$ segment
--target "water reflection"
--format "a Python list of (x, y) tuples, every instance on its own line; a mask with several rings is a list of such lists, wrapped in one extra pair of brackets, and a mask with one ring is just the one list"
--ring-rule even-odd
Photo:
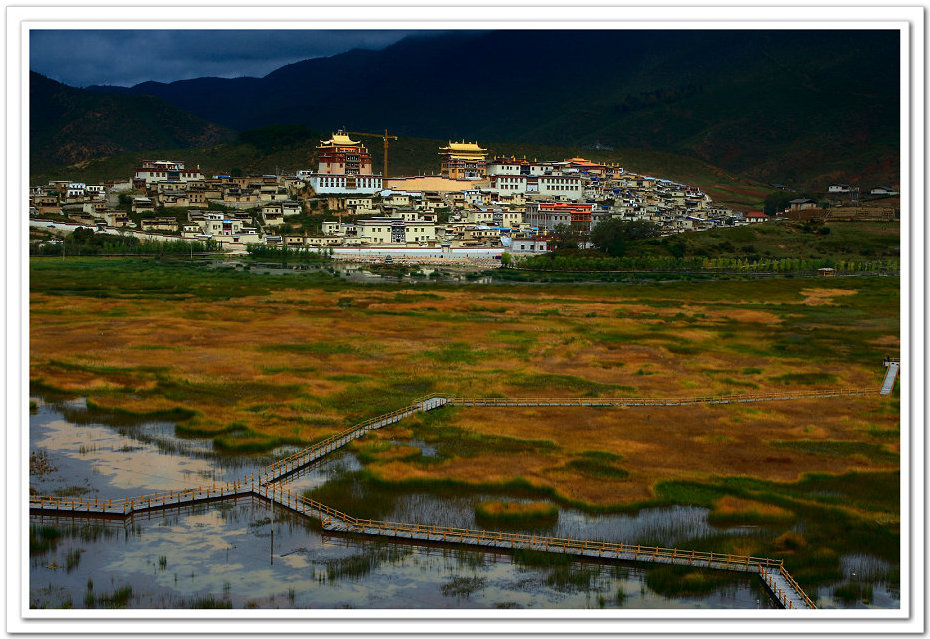
[[(234, 502), (157, 512), (128, 522), (73, 522), (69, 518), (33, 517), (33, 525), (64, 530), (54, 549), (32, 559), (30, 597), (32, 606), (58, 606), (69, 601), (74, 607), (89, 607), (95, 600), (87, 597), (89, 581), (96, 597), (106, 598), (121, 588), (132, 587), (131, 607), (185, 607), (215, 605), (239, 607), (410, 608), (749, 608), (773, 606), (757, 580), (740, 574), (716, 592), (700, 597), (666, 598), (646, 586), (646, 570), (639, 566), (573, 563), (558, 569), (569, 579), (553, 578), (553, 569), (521, 566), (509, 554), (387, 543), (358, 538), (322, 536), (307, 521), (257, 499), (241, 499)], [(81, 536), (75, 531), (92, 526), (109, 530), (113, 533)], [(81, 560), (66, 571), (69, 554)]]
[(293, 259), (286, 262), (256, 262), (241, 260), (214, 260), (209, 264), (213, 268), (229, 268), (248, 271), (257, 274), (287, 275), (305, 273), (319, 273), (353, 282), (400, 282), (411, 283), (437, 281), (445, 283), (468, 284), (490, 284), (495, 278), (480, 274), (489, 267), (476, 265), (459, 264), (447, 267), (396, 263), (390, 265), (357, 263), (338, 261), (318, 263), (301, 262)]
[[(174, 434), (174, 425), (166, 422), (149, 421), (132, 423), (123, 418), (118, 426), (93, 423), (94, 413), (87, 412), (82, 399), (57, 406), (41, 403), (30, 417), (30, 450), (46, 457), (48, 467), (30, 477), (31, 492), (42, 495), (128, 497), (154, 492), (235, 480), (295, 450), (283, 447), (265, 455), (223, 455), (215, 453), (209, 440), (180, 438)], [(63, 410), (70, 416), (82, 412), (81, 426), (65, 419)]]
[[(680, 541), (717, 535), (724, 531), (707, 524), (708, 509), (691, 506), (678, 506), (644, 509), (632, 514), (594, 514), (560, 505), (558, 521), (542, 530), (536, 528), (528, 531), (557, 537), (640, 544), (674, 545)], [(440, 497), (420, 492), (398, 496), (393, 512), (387, 517), (392, 521), (430, 523), (442, 526), (470, 528), (482, 528), (475, 516), (475, 506), (483, 500), (528, 501), (486, 494), (452, 496), (444, 495)], [(743, 533), (749, 532), (744, 529), (730, 532)]]
[(311, 489), (318, 488), (332, 479), (343, 475), (361, 470), (363, 467), (355, 455), (347, 451), (341, 450), (329, 454), (325, 457), (302, 468), (284, 477), (278, 484), (295, 493), (302, 493)]
[[(30, 543), (30, 597), (33, 606), (99, 607), (124, 603), (133, 607), (182, 607), (201, 606), (414, 608), (507, 607), (755, 608), (773, 605), (758, 579), (736, 574), (702, 597), (662, 596), (646, 584), (647, 575), (662, 568), (572, 562), (568, 567), (526, 567), (506, 553), (395, 544), (368, 538), (320, 536), (319, 525), (259, 499), (224, 502), (138, 514), (127, 520), (34, 517)], [(83, 495), (115, 498), (238, 478), (291, 451), (283, 448), (270, 455), (217, 456), (208, 440), (176, 438), (172, 423), (117, 418), (87, 411), (82, 399), (49, 405), (40, 401), (30, 420), (30, 451), (36, 456), (30, 477), (30, 491), (45, 495)], [(372, 492), (359, 477), (363, 466), (351, 451), (339, 451), (288, 477), (281, 483), (296, 492), (324, 488), (335, 498), (325, 502), (339, 509), (342, 497), (362, 507), (377, 496), (380, 519), (479, 529), (474, 507), (484, 499), (514, 499), (491, 494), (464, 494), (458, 490), (401, 494), (395, 491)], [(708, 525), (706, 508), (680, 507), (645, 509), (634, 514), (593, 514), (561, 506), (557, 523), (536, 532), (555, 536), (671, 546), (682, 540), (720, 535), (723, 531)], [(874, 583), (867, 604), (835, 600), (832, 587), (820, 590), (820, 607), (900, 607), (900, 593), (881, 583)], [(879, 579), (893, 567), (871, 556), (852, 555), (841, 558), (846, 580)], [(436, 452), (423, 442), (412, 442), (427, 456)], [(729, 529), (727, 535), (752, 532)]]

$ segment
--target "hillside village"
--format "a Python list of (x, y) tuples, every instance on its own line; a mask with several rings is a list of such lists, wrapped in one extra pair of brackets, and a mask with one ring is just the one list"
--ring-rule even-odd
[[(131, 177), (94, 185), (62, 180), (30, 189), (30, 217), (51, 220), (45, 228), (56, 229), (54, 221), (140, 237), (215, 241), (225, 251), (242, 252), (250, 245), (345, 249), (423, 248), (449, 252), (481, 248), (529, 254), (550, 250), (555, 233), (568, 231), (583, 239), (600, 221), (615, 217), (629, 221), (645, 220), (657, 224), (664, 235), (760, 222), (771, 219), (760, 211), (742, 213), (718, 206), (698, 187), (633, 172), (612, 164), (600, 164), (576, 157), (558, 161), (499, 156), (488, 159), (488, 150), (473, 142), (452, 142), (438, 150), (439, 175), (390, 177), (373, 173), (371, 155), (362, 143), (339, 131), (317, 146), (318, 167), (277, 175), (205, 175), (201, 169), (173, 160), (142, 160)], [(817, 206), (813, 200), (799, 198), (790, 202), (792, 210)]]

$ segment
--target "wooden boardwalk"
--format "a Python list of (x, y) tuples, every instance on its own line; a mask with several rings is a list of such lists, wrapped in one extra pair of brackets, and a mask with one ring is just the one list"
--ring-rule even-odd
[(278, 486), (263, 486), (256, 493), (267, 499), (300, 514), (320, 520), (324, 531), (333, 533), (352, 534), (391, 538), (420, 543), (464, 546), (511, 551), (520, 549), (565, 554), (600, 561), (622, 561), (670, 564), (703, 568), (757, 573), (779, 603), (786, 609), (812, 609), (816, 606), (785, 569), (782, 560), (767, 558), (599, 541), (558, 538), (517, 533), (468, 529), (359, 519)]
[(276, 482), (297, 471), (369, 432), (400, 421), (405, 418), (418, 412), (425, 412), (446, 405), (448, 399), (439, 395), (429, 395), (406, 407), (366, 420), (290, 456), (275, 462), (255, 472), (243, 479), (243, 483), (262, 485)]
[(319, 520), (324, 531), (342, 534), (355, 534), (391, 538), (419, 543), (452, 545), (510, 551), (521, 549), (566, 554), (599, 561), (625, 561), (685, 565), (702, 568), (758, 573), (777, 600), (786, 608), (814, 608), (814, 604), (785, 570), (782, 560), (680, 549), (521, 534), (515, 533), (360, 519), (272, 483), (261, 485), (233, 482), (218, 488), (206, 487), (160, 493), (118, 500), (46, 497), (30, 498), (30, 513), (45, 516), (60, 516), (130, 518), (140, 513), (213, 501), (256, 496), (304, 516)]
[(880, 392), (881, 395), (889, 395), (892, 391), (894, 387), (896, 378), (898, 374), (900, 363), (898, 359), (890, 359), (885, 362), (887, 370)]
[(127, 518), (139, 513), (212, 501), (256, 496), (320, 521), (325, 531), (343, 534), (357, 534), (406, 540), (416, 543), (447, 544), (508, 550), (524, 549), (569, 554), (588, 559), (661, 563), (757, 573), (781, 605), (790, 609), (816, 607), (785, 569), (782, 560), (587, 540), (565, 539), (522, 534), (359, 519), (318, 502), (293, 493), (276, 483), (371, 431), (398, 422), (411, 415), (448, 405), (513, 407), (518, 406), (550, 407), (685, 406), (844, 397), (875, 394), (874, 390), (845, 388), (804, 392), (675, 398), (463, 398), (429, 395), (403, 408), (366, 420), (290, 456), (275, 462), (237, 481), (122, 499), (30, 497), (30, 513), (43, 516), (106, 517)]
[(738, 394), (722, 396), (700, 396), (685, 398), (666, 398), (632, 397), (606, 398), (595, 397), (581, 398), (522, 398), (482, 397), (470, 398), (446, 397), (448, 405), (476, 407), (482, 406), (499, 407), (625, 407), (648, 406), (683, 406), (704, 404), (709, 405), (810, 399), (874, 395), (874, 389), (859, 389), (845, 388), (814, 391), (759, 394)]
[(189, 505), (246, 496), (252, 493), (251, 486), (237, 482), (224, 483), (214, 487), (197, 487), (174, 491), (168, 491), (124, 499), (93, 499), (77, 497), (30, 497), (30, 514), (68, 514), (123, 517), (146, 511)]

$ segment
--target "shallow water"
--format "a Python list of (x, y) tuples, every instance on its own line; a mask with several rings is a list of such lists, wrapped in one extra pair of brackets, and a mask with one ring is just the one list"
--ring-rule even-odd
[[(144, 421), (133, 424), (123, 423), (117, 426), (82, 422), (93, 419), (93, 413), (87, 413), (83, 399), (58, 407), (41, 402), (30, 418), (30, 451), (44, 453), (48, 462), (56, 471), (30, 477), (30, 487), (35, 494), (48, 495), (120, 498), (238, 479), (297, 449), (284, 447), (263, 455), (223, 455), (215, 453), (210, 440), (176, 437), (173, 422)], [(64, 412), (82, 415), (80, 425), (66, 419)]]
[[(666, 597), (650, 589), (645, 581), (649, 571), (661, 569), (640, 564), (617, 565), (574, 562), (566, 568), (530, 568), (514, 563), (512, 554), (389, 543), (374, 539), (322, 536), (315, 523), (263, 501), (251, 498), (140, 514), (126, 520), (31, 516), (32, 525), (54, 527), (61, 535), (52, 550), (30, 556), (30, 599), (33, 606), (106, 606), (106, 596), (127, 585), (133, 589), (128, 607), (188, 607), (218, 602), (239, 607), (479, 608), (496, 607), (566, 608), (754, 608), (775, 606), (758, 578), (736, 573), (714, 592), (698, 597)], [(52, 405), (40, 401), (30, 420), (30, 452), (42, 454), (44, 461), (29, 478), (32, 493), (117, 498), (238, 478), (293, 450), (281, 448), (270, 455), (227, 456), (214, 453), (210, 440), (176, 437), (172, 423), (118, 419), (86, 412), (82, 400)], [(682, 506), (646, 509), (633, 514), (594, 514), (561, 506), (557, 523), (534, 531), (544, 535), (672, 546), (683, 540), (719, 534), (723, 531), (707, 524), (707, 509)], [(514, 499), (497, 495), (448, 491), (393, 495), (382, 504), (388, 520), (477, 528), (474, 505), (485, 499)], [(341, 450), (286, 478), (281, 484), (299, 493), (351, 476), (363, 467), (353, 453)], [(842, 558), (847, 578), (883, 572), (889, 566), (873, 557), (851, 556)], [(899, 593), (876, 583), (871, 607), (899, 607)], [(822, 607), (860, 605), (833, 601), (829, 587), (820, 592)], [(752, 534), (751, 530), (730, 530), (726, 534)]]
[[(464, 284), (487, 284), (495, 281), (493, 277), (477, 275), (486, 270), (487, 266), (473, 266), (459, 265), (453, 268), (445, 268), (438, 266), (421, 266), (418, 276), (394, 274), (386, 271), (382, 272), (366, 264), (338, 261), (319, 263), (306, 263), (293, 259), (287, 263), (238, 261), (223, 260), (210, 262), (214, 268), (233, 268), (244, 271), (248, 266), (248, 271), (255, 274), (287, 275), (305, 273), (326, 273), (349, 281), (370, 283), (385, 282), (402, 282), (411, 284), (433, 282)], [(396, 267), (407, 266), (411, 268), (415, 266), (395, 263)]]
[[(31, 558), (31, 607), (57, 607), (68, 601), (76, 608), (89, 607), (88, 591), (96, 597), (109, 595), (121, 587), (132, 587), (131, 607), (194, 607), (205, 602), (225, 602), (234, 607), (304, 608), (770, 608), (774, 606), (757, 578), (736, 574), (726, 587), (702, 597), (666, 598), (645, 585), (646, 571), (639, 566), (575, 563), (557, 569), (520, 566), (507, 554), (379, 542), (365, 539), (322, 535), (300, 518), (257, 499), (241, 499), (234, 502), (161, 511), (133, 519), (131, 523), (109, 521), (78, 523), (77, 528), (107, 528), (109, 535), (97, 530), (95, 540), (63, 536), (54, 551)], [(71, 527), (71, 518), (32, 517), (36, 525)], [(568, 573), (580, 577), (583, 587), (557, 580)], [(76, 553), (81, 559), (68, 568), (68, 558)], [(622, 602), (616, 593), (623, 589)]]

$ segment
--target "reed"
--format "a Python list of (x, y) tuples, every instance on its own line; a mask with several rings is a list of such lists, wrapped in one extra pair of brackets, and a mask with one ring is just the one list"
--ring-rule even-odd
[(488, 579), (478, 576), (467, 576), (455, 575), (447, 582), (440, 586), (440, 591), (442, 595), (448, 597), (467, 598), (472, 594), (486, 585)]
[(529, 525), (551, 524), (556, 522), (558, 518), (558, 506), (547, 502), (534, 502), (526, 503), (510, 501), (482, 501), (475, 506), (475, 516), (479, 523), (484, 524), (504, 523), (511, 526), (520, 524)]

